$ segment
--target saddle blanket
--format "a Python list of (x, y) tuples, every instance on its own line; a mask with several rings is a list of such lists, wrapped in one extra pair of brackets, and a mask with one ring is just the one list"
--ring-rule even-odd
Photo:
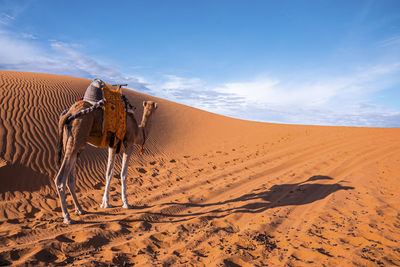
[(104, 110), (103, 131), (103, 135), (101, 140), (101, 146), (105, 147), (110, 145), (107, 141), (107, 135), (109, 132), (115, 135), (115, 139), (113, 143), (114, 148), (120, 140), (122, 142), (124, 138), (126, 130), (126, 116), (125, 105), (121, 97), (121, 92), (118, 90), (113, 90), (107, 87), (107, 85), (103, 82), (103, 91), (106, 102), (103, 108)]

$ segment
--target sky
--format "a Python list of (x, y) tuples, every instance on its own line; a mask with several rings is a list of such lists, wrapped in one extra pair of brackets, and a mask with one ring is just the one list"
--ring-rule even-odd
[(283, 0), (279, 1), (233, 0), (192, 1), (188, 0), (107, 1), (47, 0), (0, 0), (0, 70), (13, 70), (59, 74), (91, 79), (98, 78), (111, 83), (129, 83), (128, 88), (148, 94), (230, 117), (256, 121), (299, 124), (382, 127), (400, 127), (400, 0), (333, 0)]

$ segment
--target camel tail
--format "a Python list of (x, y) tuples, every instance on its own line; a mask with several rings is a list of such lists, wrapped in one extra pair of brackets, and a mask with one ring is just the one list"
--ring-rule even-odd
[(60, 118), (58, 126), (58, 140), (57, 147), (58, 149), (57, 160), (59, 166), (61, 163), (62, 158), (63, 154), (63, 132), (65, 124), (68, 122), (70, 116), (66, 115), (64, 115)]

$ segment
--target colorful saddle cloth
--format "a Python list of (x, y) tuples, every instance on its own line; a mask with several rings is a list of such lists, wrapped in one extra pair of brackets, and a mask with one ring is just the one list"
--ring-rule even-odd
[[(126, 129), (126, 115), (125, 104), (121, 97), (122, 93), (120, 90), (113, 90), (107, 87), (108, 86), (103, 82), (103, 92), (106, 102), (103, 108), (104, 110), (103, 131), (103, 135), (101, 141), (101, 147), (111, 146), (116, 147), (120, 141), (119, 147), (121, 145), (125, 135)], [(111, 138), (111, 142), (107, 137), (109, 132), (116, 136)]]
[(103, 116), (102, 121), (96, 121), (89, 138), (91, 143), (99, 147), (114, 147), (119, 151), (122, 145), (122, 142), (124, 138), (126, 129), (126, 105), (122, 97), (121, 89), (113, 90), (108, 87), (101, 79), (95, 79), (89, 86), (86, 91), (83, 100), (93, 105), (99, 101), (105, 98), (105, 103), (103, 107)]

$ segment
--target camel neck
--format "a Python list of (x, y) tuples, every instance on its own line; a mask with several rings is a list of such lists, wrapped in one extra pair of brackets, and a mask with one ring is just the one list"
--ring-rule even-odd
[(149, 118), (151, 114), (151, 113), (146, 110), (144, 110), (144, 111), (141, 123), (140, 123), (139, 127), (146, 128), (148, 124)]
[(149, 118), (151, 114), (151, 113), (146, 110), (145, 109), (143, 115), (142, 120), (138, 128), (139, 128), (140, 136), (141, 136), (140, 140), (140, 145), (143, 147), (146, 141), (146, 131), (148, 127), (149, 123)]

